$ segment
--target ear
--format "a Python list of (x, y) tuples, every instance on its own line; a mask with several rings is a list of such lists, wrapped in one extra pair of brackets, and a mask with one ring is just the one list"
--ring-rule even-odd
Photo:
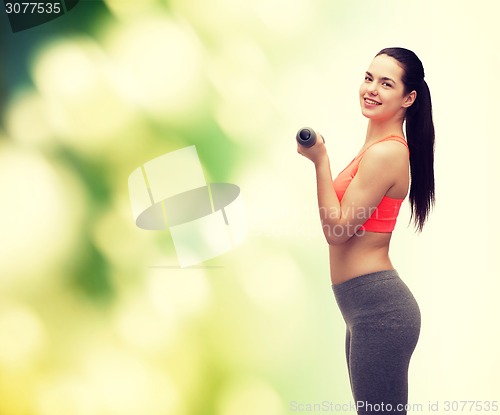
[(407, 108), (411, 106), (415, 101), (417, 96), (417, 93), (414, 89), (413, 91), (409, 93), (405, 99), (403, 104), (403, 108)]

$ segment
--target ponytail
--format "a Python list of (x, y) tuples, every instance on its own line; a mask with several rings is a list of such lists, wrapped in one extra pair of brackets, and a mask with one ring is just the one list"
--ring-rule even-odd
[(422, 63), (415, 53), (407, 49), (397, 47), (384, 49), (375, 56), (384, 54), (394, 58), (404, 70), (402, 80), (405, 86), (405, 95), (415, 90), (417, 94), (413, 104), (407, 109), (405, 118), (406, 126), (406, 136), (410, 152), (410, 162), (411, 182), (409, 196), (411, 211), (410, 222), (412, 218), (417, 231), (421, 232), (431, 210), (435, 203), (434, 160), (434, 150), (435, 134), (432, 116), (432, 107), (430, 91), (424, 77), (424, 69)]
[(413, 218), (414, 224), (418, 231), (422, 231), (423, 227), (430, 212), (435, 203), (434, 158), (435, 133), (432, 116), (432, 107), (430, 91), (425, 80), (422, 80), (420, 89), (417, 93), (417, 98), (414, 104), (408, 108), (406, 115), (406, 135), (408, 144), (410, 151), (410, 160), (411, 182), (409, 197), (411, 208), (411, 213), (410, 222)]

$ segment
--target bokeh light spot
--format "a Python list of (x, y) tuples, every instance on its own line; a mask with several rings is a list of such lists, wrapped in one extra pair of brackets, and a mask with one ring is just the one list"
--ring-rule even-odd
[(218, 410), (220, 415), (253, 415), (257, 414), (262, 415), (280, 415), (285, 413), (283, 402), (278, 394), (271, 385), (263, 380), (255, 378), (236, 378), (229, 381), (222, 390), (218, 400)]
[(2, 213), (0, 217), (0, 227), (2, 234), (0, 241), (0, 282), (9, 283), (21, 276), (30, 276), (31, 287), (41, 278), (47, 276), (46, 272), (61, 262), (72, 249), (82, 217), (83, 196), (78, 182), (62, 168), (56, 168), (40, 155), (27, 151), (15, 149), (8, 145), (0, 146), (0, 193), (2, 200)]
[(120, 85), (123, 94), (131, 98), (150, 114), (162, 120), (166, 117), (171, 120), (183, 115), (187, 116), (186, 112), (192, 116), (192, 109), (200, 102), (203, 95), (201, 66), (202, 62), (201, 46), (195, 36), (189, 28), (176, 22), (169, 17), (158, 14), (134, 20), (127, 25), (109, 31), (106, 42), (111, 56), (115, 64), (122, 69), (125, 82)]
[(46, 343), (46, 335), (44, 326), (36, 314), (28, 308), (22, 305), (16, 305), (7, 303), (2, 305), (0, 309), (0, 364), (9, 367), (21, 367), (30, 365), (33, 361), (42, 351)]

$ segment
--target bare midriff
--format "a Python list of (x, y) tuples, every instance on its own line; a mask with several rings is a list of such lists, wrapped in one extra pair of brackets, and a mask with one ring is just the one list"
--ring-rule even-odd
[(333, 285), (339, 284), (362, 275), (378, 271), (394, 269), (389, 258), (389, 245), (392, 233), (382, 233), (365, 231), (363, 234), (354, 236), (342, 245), (329, 245), (330, 271), (331, 281)]

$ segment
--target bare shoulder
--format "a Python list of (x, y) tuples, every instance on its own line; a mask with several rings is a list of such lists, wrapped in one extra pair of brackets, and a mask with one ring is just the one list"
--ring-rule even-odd
[(364, 160), (366, 164), (376, 165), (387, 168), (390, 166), (393, 167), (404, 167), (408, 165), (409, 161), (409, 155), (407, 147), (399, 141), (393, 140), (388, 140), (376, 144), (370, 147), (366, 152), (363, 158), (362, 163)]

